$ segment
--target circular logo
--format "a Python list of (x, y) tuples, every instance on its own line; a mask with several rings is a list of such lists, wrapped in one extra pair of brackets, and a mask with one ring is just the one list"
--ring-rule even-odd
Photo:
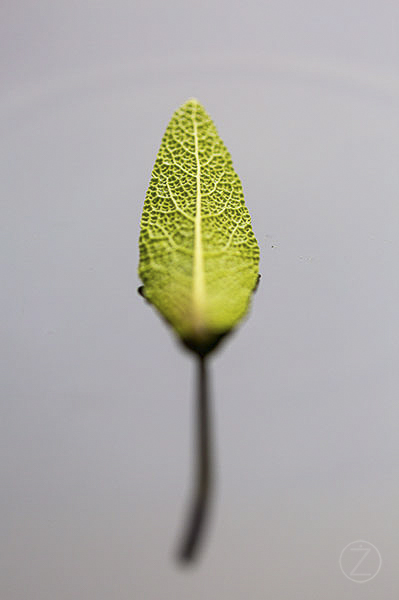
[(363, 540), (358, 540), (347, 545), (342, 551), (339, 558), (339, 563), (342, 573), (349, 579), (357, 583), (364, 583), (373, 579), (380, 571), (382, 563), (381, 555), (378, 549), (371, 543)]

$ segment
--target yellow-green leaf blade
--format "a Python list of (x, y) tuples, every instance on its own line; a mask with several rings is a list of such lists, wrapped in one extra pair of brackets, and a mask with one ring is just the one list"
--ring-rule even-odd
[(141, 224), (139, 274), (144, 284), (144, 296), (158, 309), (185, 342), (198, 352), (204, 353), (213, 347), (219, 338), (232, 329), (245, 314), (258, 276), (259, 248), (252, 230), (250, 217), (244, 201), (241, 183), (233, 168), (231, 158), (212, 121), (198, 101), (191, 99), (178, 109), (171, 119), (161, 143), (145, 200)]

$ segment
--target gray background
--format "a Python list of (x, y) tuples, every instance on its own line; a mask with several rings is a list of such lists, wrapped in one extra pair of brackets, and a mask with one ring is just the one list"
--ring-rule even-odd
[[(1, 264), (1, 464), (0, 596), (3, 600), (248, 599), (392, 599), (399, 594), (398, 343), (398, 192), (399, 4), (395, 1), (371, 1), (167, 2), (22, 2), (2, 1), (0, 22)], [(194, 364), (156, 315), (136, 294), (139, 221), (144, 197), (161, 136), (173, 111), (191, 95), (199, 98), (215, 121), (241, 178), (262, 254), (262, 280), (249, 318), (211, 362), (219, 488), (212, 523), (201, 562), (193, 569), (179, 570), (173, 556), (183, 521), (191, 479)], [(343, 547), (359, 538), (374, 543), (383, 557), (381, 572), (362, 586), (345, 578), (337, 563)]]

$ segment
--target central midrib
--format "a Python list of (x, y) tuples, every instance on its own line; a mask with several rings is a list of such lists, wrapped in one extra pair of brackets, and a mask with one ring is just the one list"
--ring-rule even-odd
[(195, 111), (192, 118), (193, 126), (195, 149), (196, 169), (196, 209), (194, 227), (194, 251), (193, 274), (193, 307), (195, 326), (196, 330), (201, 330), (203, 326), (205, 299), (205, 280), (201, 223), (201, 167), (199, 157), (197, 124), (196, 119)]

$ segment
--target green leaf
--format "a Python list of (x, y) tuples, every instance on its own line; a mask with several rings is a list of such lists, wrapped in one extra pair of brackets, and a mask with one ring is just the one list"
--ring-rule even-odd
[(234, 328), (247, 311), (250, 299), (258, 278), (259, 248), (251, 227), (250, 215), (245, 205), (241, 183), (233, 168), (231, 157), (208, 114), (196, 99), (190, 99), (175, 112), (165, 132), (155, 163), (146, 197), (141, 221), (139, 274), (144, 284), (143, 294), (172, 326), (188, 347), (203, 355), (210, 351), (224, 335)]

